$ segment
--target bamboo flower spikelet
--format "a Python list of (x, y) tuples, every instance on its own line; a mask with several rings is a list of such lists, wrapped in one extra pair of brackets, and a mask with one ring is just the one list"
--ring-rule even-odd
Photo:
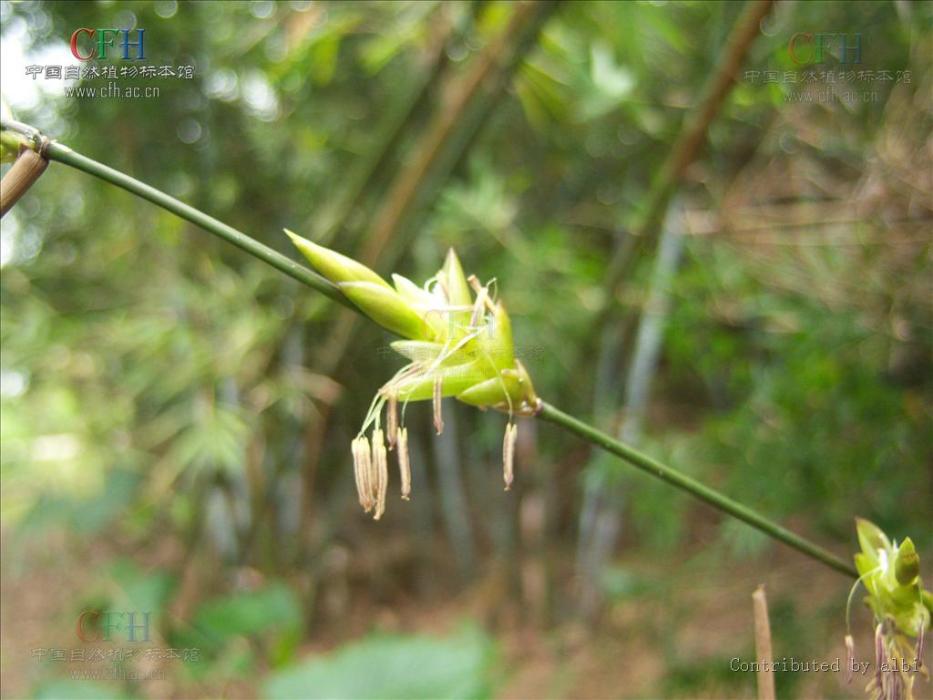
[[(873, 613), (875, 625), (874, 650), (876, 672), (867, 689), (871, 696), (880, 700), (912, 700), (916, 674), (928, 675), (923, 665), (924, 640), (930, 626), (933, 613), (933, 595), (922, 585), (919, 556), (911, 539), (906, 537), (899, 545), (874, 524), (864, 519), (856, 519), (857, 533), (861, 550), (853, 557), (860, 576), (850, 593), (846, 616), (848, 625), (852, 598), (859, 584), (863, 585), (867, 593), (865, 601)], [(852, 636), (846, 635), (847, 656), (854, 656)]]
[[(379, 389), (351, 447), (360, 506), (378, 520), (384, 512), (388, 477), (387, 450), (396, 450), (401, 482), (401, 498), (408, 500), (411, 485), (407, 429), (403, 426), (406, 403), (413, 401), (432, 400), (434, 428), (439, 435), (443, 430), (442, 399), (449, 396), (481, 409), (493, 408), (509, 415), (503, 443), (503, 475), (506, 490), (511, 485), (517, 428), (513, 417), (535, 415), (542, 406), (526, 370), (515, 356), (510, 320), (502, 302), (496, 299), (494, 280), (484, 285), (474, 276), (466, 277), (456, 254), (450, 249), (442, 268), (421, 287), (401, 275), (392, 274), (393, 286), (365, 265), (286, 230), (292, 242), (318, 272), (336, 285), (339, 290), (370, 319), (404, 339), (391, 343), (391, 348), (410, 361)], [(385, 434), (381, 416), (385, 410)], [(371, 439), (365, 436), (371, 428)]]

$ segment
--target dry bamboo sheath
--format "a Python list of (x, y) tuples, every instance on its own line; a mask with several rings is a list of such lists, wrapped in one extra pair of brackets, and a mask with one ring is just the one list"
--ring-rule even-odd
[(0, 182), (0, 217), (4, 216), (41, 175), (48, 165), (48, 160), (34, 150), (23, 147), (12, 167)]

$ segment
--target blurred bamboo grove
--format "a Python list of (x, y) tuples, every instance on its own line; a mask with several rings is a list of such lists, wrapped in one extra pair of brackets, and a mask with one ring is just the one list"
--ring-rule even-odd
[[(284, 227), (357, 259), (381, 273), (425, 280), (440, 267), (449, 247), (508, 304), (517, 358), (531, 371), (538, 394), (850, 557), (856, 550), (854, 516), (869, 518), (898, 540), (910, 535), (931, 578), (932, 441), (933, 4), (894, 2), (727, 3), (701, 2), (5, 2), (0, 3), (4, 99), (17, 118), (230, 224), (294, 258)], [(798, 658), (844, 658), (845, 606), (850, 582), (540, 422), (520, 418), (513, 489), (502, 492), (502, 417), (445, 401), (443, 435), (434, 436), (429, 405), (407, 407), (413, 498), (392, 503), (378, 524), (359, 512), (349, 447), (375, 391), (403, 365), (388, 345), (395, 337), (168, 213), (55, 162), (1, 222), (0, 243), (3, 697), (467, 698), (747, 697), (755, 694), (755, 674), (731, 671), (730, 659), (754, 659), (750, 592), (767, 583), (776, 655)], [(48, 66), (124, 66), (125, 62), (80, 63), (68, 50), (71, 34), (82, 26), (145, 29), (146, 65), (172, 66), (172, 77), (118, 76), (119, 86), (159, 86), (158, 98), (92, 99), (66, 90), (107, 85), (108, 77), (49, 78)], [(868, 680), (782, 670), (775, 678), (779, 696), (857, 696)], [(872, 659), (871, 615), (857, 605), (852, 620), (857, 655)], [(817, 61), (815, 35), (835, 36)]]

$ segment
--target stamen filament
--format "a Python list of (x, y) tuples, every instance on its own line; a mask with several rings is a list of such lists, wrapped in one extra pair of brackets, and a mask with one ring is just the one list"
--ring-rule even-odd
[(389, 449), (395, 447), (399, 423), (398, 420), (398, 401), (397, 394), (393, 392), (389, 396), (388, 400), (387, 421), (387, 432), (389, 443)]

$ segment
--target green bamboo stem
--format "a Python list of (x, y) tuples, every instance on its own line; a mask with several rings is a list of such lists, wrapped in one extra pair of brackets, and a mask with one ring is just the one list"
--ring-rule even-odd
[[(161, 191), (132, 177), (78, 153), (63, 144), (53, 141), (42, 144), (36, 139), (37, 131), (31, 130), (27, 135), (34, 139), (36, 147), (47, 159), (60, 162), (110, 183), (146, 200), (186, 220), (241, 249), (291, 277), (349, 308), (357, 309), (332, 283), (308, 268), (256, 240), (248, 235)], [(24, 133), (22, 126), (12, 122), (2, 121), (2, 128)]]
[(106, 181), (165, 209), (234, 245), (309, 287), (350, 308), (356, 308), (332, 283), (306, 267), (294, 261), (244, 233), (161, 191), (123, 173), (84, 156), (57, 142), (51, 142), (46, 151), (48, 158), (65, 164)]
[[(332, 283), (247, 235), (170, 196), (123, 173), (80, 154), (61, 144), (47, 140), (31, 127), (14, 122), (2, 121), (2, 127), (27, 135), (32, 139), (34, 149), (45, 157), (68, 165), (123, 189), (163, 208), (221, 238), (313, 289), (350, 308), (358, 311)], [(719, 510), (747, 523), (769, 536), (790, 546), (833, 569), (854, 578), (859, 577), (853, 567), (826, 550), (700, 482), (652, 458), (546, 403), (542, 403), (539, 417), (562, 428), (624, 460), (634, 466), (708, 503)]]
[(568, 430), (584, 440), (602, 448), (638, 468), (708, 503), (719, 510), (743, 521), (769, 536), (786, 544), (837, 571), (855, 578), (859, 577), (854, 567), (828, 551), (772, 521), (746, 506), (678, 471), (619, 441), (549, 404), (544, 402), (537, 417)]

